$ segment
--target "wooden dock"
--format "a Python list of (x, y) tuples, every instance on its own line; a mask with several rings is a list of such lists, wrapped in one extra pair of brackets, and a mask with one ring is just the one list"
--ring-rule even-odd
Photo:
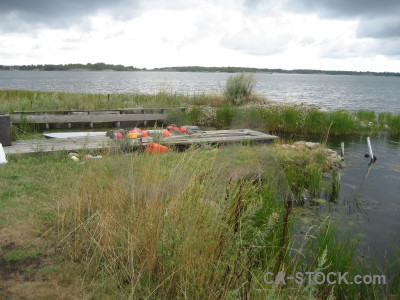
[(165, 121), (169, 112), (179, 110), (184, 110), (187, 108), (181, 107), (175, 107), (171, 108), (131, 108), (102, 110), (65, 110), (25, 111), (16, 111), (10, 115), (10, 118), (13, 123), (17, 123), (26, 122), (36, 124), (44, 124), (46, 129), (49, 129), (51, 124), (65, 124), (65, 127), (71, 128), (72, 125), (81, 124), (85, 124), (93, 128), (94, 124), (105, 123), (115, 123), (117, 128), (121, 128), (121, 122), (133, 122), (147, 125), (147, 122)]
[[(67, 138), (60, 139), (56, 138), (47, 139), (27, 140), (14, 141), (11, 146), (4, 147), (5, 155), (17, 154), (34, 153), (60, 151), (76, 151), (84, 149), (91, 150), (99, 150), (108, 147), (118, 147), (118, 143), (122, 140), (113, 140), (105, 136), (99, 136)], [(177, 146), (186, 147), (199, 144), (220, 144), (241, 143), (246, 141), (263, 143), (270, 142), (278, 137), (275, 136), (247, 129), (241, 129), (239, 130), (222, 130), (202, 131), (188, 135), (179, 135), (160, 138), (160, 143), (167, 146)], [(153, 141), (153, 137), (147, 137), (140, 139), (128, 140), (132, 147), (138, 147)]]

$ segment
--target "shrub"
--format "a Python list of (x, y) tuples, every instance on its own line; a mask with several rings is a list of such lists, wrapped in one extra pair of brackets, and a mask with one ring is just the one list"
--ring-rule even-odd
[(166, 120), (168, 124), (169, 123), (173, 123), (179, 125), (177, 126), (181, 126), (189, 123), (189, 120), (187, 112), (179, 110), (170, 110), (172, 111), (168, 111)]
[(201, 118), (203, 113), (201, 108), (197, 107), (194, 107), (188, 111), (187, 114), (188, 119), (189, 123), (193, 125), (197, 125), (199, 122)]
[(255, 85), (255, 80), (253, 74), (240, 73), (242, 74), (237, 74), (229, 77), (227, 80), (224, 91), (225, 101), (230, 104), (237, 105), (241, 105), (245, 103), (250, 101)]
[(233, 107), (229, 106), (225, 106), (221, 108), (218, 108), (216, 111), (216, 122), (217, 128), (228, 127), (230, 127), (235, 116), (238, 110)]

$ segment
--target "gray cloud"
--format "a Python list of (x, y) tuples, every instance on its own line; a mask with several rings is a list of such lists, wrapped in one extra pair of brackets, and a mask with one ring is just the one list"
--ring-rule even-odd
[(346, 0), (286, 0), (286, 8), (292, 10), (302, 12), (317, 12), (321, 17), (340, 18), (349, 18), (367, 16), (392, 15), (400, 13), (400, 1), (398, 0)]
[(381, 39), (396, 38), (400, 37), (400, 0), (335, 0), (286, 0), (285, 6), (289, 11), (301, 13), (315, 13), (322, 18), (339, 19), (348, 19), (359, 20), (359, 26), (357, 30), (357, 38), (368, 38)]
[(357, 37), (364, 38), (393, 38), (400, 37), (400, 15), (395, 17), (373, 18), (368, 20), (362, 19), (359, 24), (357, 32)]
[(111, 13), (115, 18), (124, 18), (134, 13), (137, 6), (136, 1), (132, 0), (40, 0), (2, 0), (0, 3), (0, 28), (4, 31), (11, 31), (15, 32), (22, 31), (28, 31), (41, 26), (55, 28), (65, 28), (80, 22), (86, 17), (97, 13), (103, 11)]

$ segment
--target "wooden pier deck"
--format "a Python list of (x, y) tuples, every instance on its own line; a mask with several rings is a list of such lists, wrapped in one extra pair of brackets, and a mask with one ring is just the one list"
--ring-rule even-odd
[[(5, 155), (59, 151), (77, 151), (82, 149), (93, 150), (102, 149), (108, 147), (118, 147), (119, 140), (113, 140), (105, 136), (95, 136), (68, 138), (58, 139), (59, 138), (14, 141), (11, 146), (4, 147)], [(247, 129), (242, 129), (238, 130), (222, 130), (202, 131), (188, 135), (179, 135), (162, 138), (160, 143), (167, 146), (188, 146), (196, 144), (219, 144), (240, 143), (245, 141), (260, 142), (270, 142), (278, 137), (275, 136)], [(131, 143), (132, 147), (137, 147), (153, 141), (153, 137), (144, 137), (140, 143), (140, 139), (130, 140), (126, 140)]]

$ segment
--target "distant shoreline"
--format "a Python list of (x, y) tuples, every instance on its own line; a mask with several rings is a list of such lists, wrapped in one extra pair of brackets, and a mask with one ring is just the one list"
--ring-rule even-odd
[(300, 74), (307, 75), (311, 74), (322, 75), (346, 75), (369, 76), (383, 76), (400, 77), (400, 73), (396, 72), (380, 72), (358, 71), (317, 70), (300, 69), (290, 70), (280, 69), (258, 68), (234, 67), (209, 67), (195, 66), (175, 67), (155, 68), (151, 69), (143, 68), (138, 68), (131, 66), (116, 65), (101, 63), (89, 64), (76, 64), (54, 65), (50, 64), (40, 65), (14, 65), (12, 66), (0, 65), (0, 71), (126, 71), (146, 71), (169, 72), (186, 72), (231, 73), (248, 72), (253, 73), (272, 74), (270, 73), (279, 74)]

